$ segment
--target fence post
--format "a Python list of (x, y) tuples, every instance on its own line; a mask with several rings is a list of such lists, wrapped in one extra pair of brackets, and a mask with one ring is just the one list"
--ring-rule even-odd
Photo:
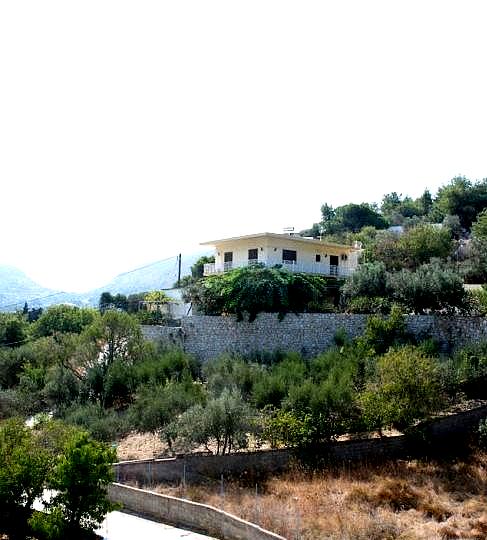
[(221, 505), (223, 509), (224, 507), (225, 496), (224, 489), (224, 477), (222, 472), (220, 482), (220, 489)]

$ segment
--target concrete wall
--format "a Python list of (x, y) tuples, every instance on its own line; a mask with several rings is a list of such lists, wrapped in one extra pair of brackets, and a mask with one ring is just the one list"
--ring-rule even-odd
[(186, 500), (155, 493), (118, 484), (111, 484), (108, 491), (110, 500), (122, 504), (124, 509), (137, 514), (146, 516), (156, 520), (197, 531), (222, 540), (285, 540), (283, 537), (265, 530), (258, 526), (210, 506)]
[[(190, 455), (167, 459), (128, 461), (118, 463), (114, 465), (117, 482), (135, 481), (147, 485), (164, 482), (180, 484), (184, 480), (189, 483), (202, 482), (210, 478), (219, 479), (222, 474), (227, 477), (244, 473), (267, 474), (282, 472), (289, 468), (297, 458), (292, 450), (282, 449), (270, 451), (244, 452), (221, 456), (212, 456)], [(405, 436), (343, 441), (325, 445), (318, 451), (317, 457), (334, 462), (343, 462), (411, 457), (425, 449)], [(477, 428), (479, 421), (487, 416), (487, 404), (472, 410), (438, 418), (421, 424), (421, 431), (425, 436), (428, 445), (426, 449), (433, 446), (446, 448), (464, 440), (469, 433)]]
[[(263, 313), (253, 323), (237, 322), (235, 316), (206, 316), (198, 315), (183, 318), (179, 329), (166, 327), (143, 327), (144, 336), (151, 340), (161, 340), (169, 344), (180, 346), (201, 361), (207, 361), (226, 352), (248, 355), (255, 353), (283, 351), (297, 351), (308, 357), (318, 354), (332, 345), (335, 333), (342, 328), (351, 338), (356, 337), (363, 333), (368, 315), (334, 314), (288, 314), (280, 323), (276, 314)], [(417, 337), (432, 337), (437, 340), (445, 351), (468, 343), (487, 339), (487, 317), (446, 317), (422, 315), (411, 315), (406, 318), (409, 331)]]
[(149, 485), (164, 482), (178, 484), (184, 480), (189, 483), (196, 483), (203, 482), (208, 479), (220, 478), (222, 474), (226, 477), (240, 474), (244, 472), (263, 473), (277, 473), (286, 470), (289, 466), (293, 459), (293, 451), (285, 449), (267, 451), (251, 452), (241, 452), (223, 456), (211, 455), (188, 455), (175, 458), (137, 460), (120, 462), (114, 465), (116, 482), (122, 482), (136, 481), (141, 484)]

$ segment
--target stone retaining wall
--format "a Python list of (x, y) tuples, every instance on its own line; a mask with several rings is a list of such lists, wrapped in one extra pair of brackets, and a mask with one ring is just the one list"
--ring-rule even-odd
[[(181, 319), (181, 327), (143, 326), (142, 330), (146, 339), (163, 342), (169, 345), (179, 346), (203, 362), (216, 357), (226, 352), (247, 355), (285, 351), (296, 351), (307, 357), (316, 355), (331, 346), (336, 332), (343, 329), (352, 339), (363, 333), (368, 315), (355, 314), (315, 314), (307, 313), (298, 315), (288, 314), (283, 321), (279, 321), (276, 314), (262, 313), (253, 323), (237, 322), (235, 316), (192, 316)], [(443, 350), (448, 351), (472, 342), (487, 340), (487, 317), (453, 317), (426, 315), (411, 315), (406, 317), (408, 331), (418, 338), (431, 337), (439, 342)]]
[(285, 540), (283, 537), (265, 530), (258, 526), (211, 506), (135, 488), (116, 483), (110, 485), (108, 491), (109, 497), (112, 502), (121, 503), (124, 509), (139, 515), (143, 515), (162, 522), (197, 531), (222, 540)]

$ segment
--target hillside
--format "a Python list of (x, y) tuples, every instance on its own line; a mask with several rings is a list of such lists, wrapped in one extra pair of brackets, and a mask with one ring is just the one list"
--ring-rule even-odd
[[(43, 287), (32, 280), (23, 272), (13, 266), (0, 266), (0, 311), (10, 311), (23, 308), (23, 303), (27, 301), (30, 307), (46, 307), (53, 304), (64, 303), (70, 303), (81, 306), (86, 305), (96, 306), (102, 292), (118, 293), (127, 295), (133, 293), (152, 290), (172, 288), (173, 284), (177, 281), (178, 267), (177, 257), (175, 257), (120, 274), (106, 285), (84, 293), (75, 293), (63, 292)], [(181, 277), (190, 274), (192, 266), (200, 256), (208, 253), (208, 251), (182, 255)], [(176, 292), (169, 291), (169, 293), (178, 296)]]
[(2, 265), (0, 268), (0, 309), (5, 310), (17, 309), (17, 303), (40, 297), (53, 296), (50, 298), (44, 300), (46, 306), (52, 298), (52, 300), (59, 301), (57, 294), (59, 291), (52, 290), (41, 286), (32, 280), (24, 273), (18, 269), (12, 266)]
[[(144, 291), (166, 289), (171, 289), (177, 280), (178, 274), (178, 259), (176, 257), (158, 262), (133, 270), (120, 274), (107, 284), (91, 291), (84, 296), (90, 305), (96, 305), (102, 292), (118, 293), (126, 295)], [(182, 255), (181, 266), (181, 277), (191, 274), (191, 266), (203, 255), (209, 254), (205, 251), (196, 253)], [(171, 295), (177, 295), (176, 291), (167, 291)]]

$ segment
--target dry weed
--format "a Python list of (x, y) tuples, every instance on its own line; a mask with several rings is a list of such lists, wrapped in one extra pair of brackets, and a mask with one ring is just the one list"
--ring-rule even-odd
[(274, 531), (289, 539), (314, 540), (328, 539), (335, 540), (406, 540), (487, 539), (487, 455), (478, 453), (467, 460), (452, 462), (416, 461), (395, 461), (382, 464), (356, 464), (352, 466), (335, 467), (325, 471), (297, 470), (259, 482), (258, 486), (245, 479), (225, 482), (223, 493), (219, 482), (209, 485), (178, 487), (158, 486), (161, 492), (213, 505)]

